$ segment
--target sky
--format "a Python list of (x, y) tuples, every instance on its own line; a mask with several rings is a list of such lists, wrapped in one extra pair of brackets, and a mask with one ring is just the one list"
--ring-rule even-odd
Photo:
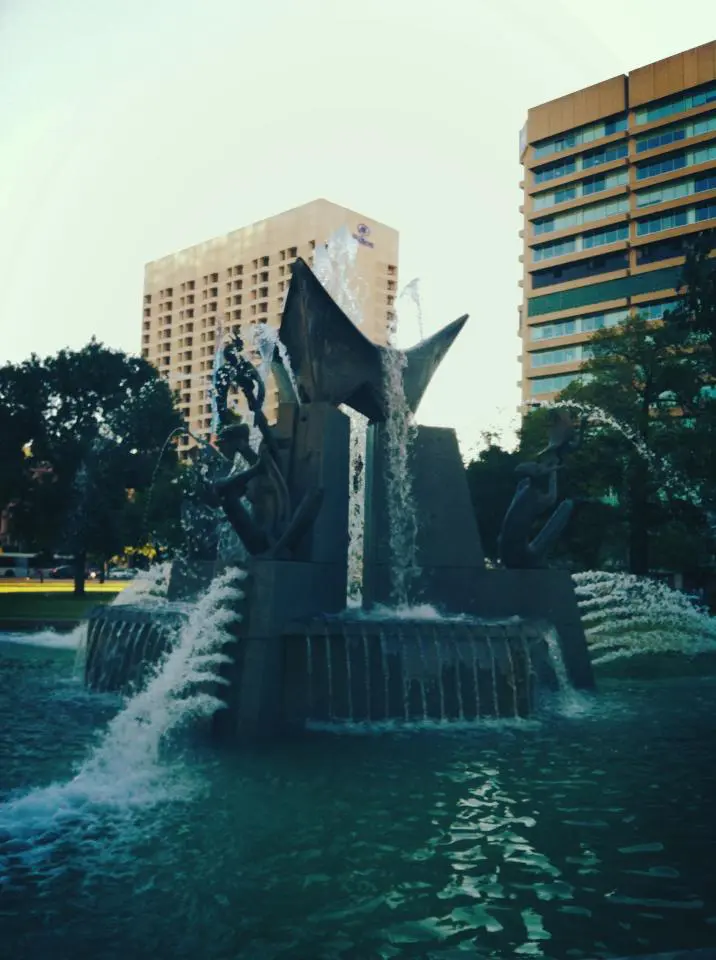
[(311, 0), (0, 0), (0, 363), (82, 346), (93, 335), (109, 346), (139, 352), (144, 263), (321, 196), (399, 229), (401, 285), (419, 276), (425, 330), (428, 335), (466, 311), (471, 319), (436, 375), (417, 416), (420, 422), (456, 427), (464, 453), (474, 449), (484, 431), (508, 431), (517, 418), (520, 343), (517, 333), (521, 244), (518, 136), (529, 107), (711, 40), (716, 34), (714, 0), (681, 0), (677, 5), (641, 0), (577, 3), (572, 0)]

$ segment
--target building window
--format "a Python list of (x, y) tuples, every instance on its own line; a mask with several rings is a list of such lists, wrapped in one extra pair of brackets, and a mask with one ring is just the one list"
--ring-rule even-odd
[(639, 316), (643, 319), (649, 321), (662, 320), (665, 314), (674, 310), (678, 307), (679, 301), (675, 299), (670, 299), (653, 302), (648, 304), (638, 305), (636, 309)]
[(589, 348), (581, 345), (570, 345), (572, 346), (534, 352), (530, 354), (532, 367), (548, 366), (566, 363), (582, 362), (591, 356), (591, 352)]
[(555, 137), (534, 144), (534, 156), (536, 160), (554, 153), (563, 152), (586, 143), (591, 142), (627, 129), (627, 116), (623, 114), (607, 120), (577, 128)]
[(533, 225), (535, 234), (537, 235), (549, 232), (554, 232), (624, 213), (629, 210), (629, 199), (625, 197), (620, 197), (603, 203), (587, 205), (560, 215), (535, 220)]
[(650, 104), (635, 111), (635, 123), (641, 124), (658, 120), (676, 113), (683, 112), (699, 107), (712, 102), (716, 102), (716, 81), (705, 85), (698, 91), (675, 95)]
[(566, 176), (576, 171), (576, 158), (571, 159), (550, 164), (533, 171), (533, 175), (534, 183), (537, 184)]
[[(670, 201), (708, 190), (716, 190), (716, 171), (685, 180), (673, 181), (652, 189), (636, 193), (636, 203), (638, 207), (642, 207)], [(713, 149), (716, 155), (716, 148)]]
[(709, 144), (689, 151), (676, 152), (649, 163), (637, 166), (637, 179), (645, 179), (687, 167), (711, 161), (716, 159), (716, 144)]
[[(530, 392), (532, 396), (536, 396), (560, 391), (564, 389), (575, 380), (580, 378), (580, 373), (571, 373), (548, 377), (535, 378), (530, 380)], [(581, 375), (582, 380), (586, 379)]]
[[(533, 289), (565, 283), (575, 280), (584, 279), (598, 274), (614, 272), (628, 269), (628, 254), (625, 250), (614, 253), (607, 254), (576, 261), (570, 262), (542, 270), (537, 270), (531, 273)], [(578, 301), (573, 305), (578, 306), (591, 301)], [(596, 299), (616, 299), (616, 296), (612, 298), (605, 297)], [(554, 310), (563, 309), (555, 306)]]
[(150, 304), (151, 302), (151, 294), (145, 294), (144, 297), (144, 303), (146, 304)]
[(261, 259), (261, 265), (265, 267), (269, 266), (269, 256), (263, 256)]
[(217, 283), (218, 281), (218, 273), (213, 273), (210, 275), (211, 283)]
[(623, 142), (617, 144), (609, 145), (600, 149), (591, 151), (584, 154), (581, 159), (581, 169), (589, 169), (593, 167), (609, 163), (627, 156), (628, 150), (627, 143)]
[(588, 314), (550, 323), (531, 326), (530, 330), (531, 340), (536, 341), (550, 339), (573, 335), (579, 333), (593, 332), (601, 328), (614, 326), (625, 321), (630, 311), (626, 308), (618, 310)]
[(637, 235), (642, 236), (686, 225), (716, 218), (716, 201), (713, 202), (666, 212), (637, 221)]

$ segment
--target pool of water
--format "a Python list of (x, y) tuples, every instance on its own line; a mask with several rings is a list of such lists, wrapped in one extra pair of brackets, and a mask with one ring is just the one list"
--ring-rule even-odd
[(716, 678), (604, 683), (597, 699), (536, 722), (462, 730), (358, 736), (315, 734), (309, 738), (235, 753), (219, 750), (188, 731), (168, 745), (148, 787), (130, 790), (121, 780), (90, 791), (85, 780), (72, 787), (72, 778), (120, 705), (116, 699), (87, 695), (73, 677), (74, 652), (45, 640), (44, 646), (0, 642), (0, 923), (4, 955), (21, 959), (106, 958), (231, 960), (235, 958), (436, 958), (486, 957), (603, 958), (716, 945), (716, 764)]

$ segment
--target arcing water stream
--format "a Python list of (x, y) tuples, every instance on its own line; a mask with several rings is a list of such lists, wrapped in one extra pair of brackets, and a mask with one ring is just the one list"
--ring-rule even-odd
[(672, 589), (665, 583), (624, 573), (591, 571), (573, 575), (580, 608), (593, 663), (599, 664), (643, 654), (671, 652), (690, 655), (716, 650), (716, 620), (684, 593)]
[[(358, 244), (347, 228), (343, 227), (330, 236), (324, 245), (316, 248), (314, 256), (313, 271), (323, 286), (346, 315), (359, 327), (363, 326), (367, 294), (365, 285), (358, 276), (355, 268)], [(350, 424), (349, 535), (348, 566), (348, 600), (352, 607), (360, 606), (362, 595), (362, 578), (365, 490), (365, 470), (367, 421), (365, 417), (350, 407), (344, 406), (340, 409), (349, 418)]]
[(221, 682), (216, 670), (227, 659), (221, 651), (230, 638), (226, 628), (236, 619), (235, 606), (242, 596), (239, 584), (245, 574), (237, 570), (228, 570), (214, 581), (207, 593), (198, 601), (172, 647), (141, 691), (132, 696), (109, 724), (103, 736), (70, 780), (29, 791), (0, 805), (0, 886), (11, 883), (16, 870), (28, 868), (55, 873), (55, 855), (59, 847), (81, 847), (85, 854), (101, 854), (113, 829), (126, 826), (132, 810), (182, 796), (172, 765), (163, 763), (161, 751), (171, 734), (190, 720), (212, 716), (221, 702), (205, 688)]

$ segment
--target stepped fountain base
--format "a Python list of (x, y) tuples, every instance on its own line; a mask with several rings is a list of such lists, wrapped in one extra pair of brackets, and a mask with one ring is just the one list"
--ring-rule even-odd
[(401, 725), (432, 721), (455, 723), (491, 718), (525, 718), (534, 712), (539, 689), (554, 683), (543, 626), (520, 621), (487, 623), (466, 621), (354, 619), (322, 618), (301, 626), (295, 625), (283, 639), (284, 713), (287, 728), (302, 729), (319, 724)]
[[(485, 718), (526, 718), (536, 711), (541, 690), (558, 686), (559, 678), (547, 640), (554, 627), (547, 621), (517, 617), (487, 620), (466, 616), (431, 619), (401, 618), (371, 614), (351, 616), (340, 608), (346, 582), (332, 566), (274, 561), (255, 561), (250, 564), (244, 599), (225, 651), (232, 661), (223, 668), (223, 682), (212, 691), (229, 707), (215, 714), (214, 733), (227, 742), (251, 741), (295, 733), (323, 725), (412, 725), (426, 721), (445, 723), (473, 722)], [(89, 620), (85, 675), (87, 686), (98, 691), (127, 692), (137, 688), (176, 639), (186, 618), (186, 604), (174, 602), (145, 608), (123, 605), (95, 608)], [(502, 578), (503, 593), (519, 584), (519, 577)], [(333, 607), (333, 613), (315, 613)]]
[(180, 604), (168, 604), (149, 608), (121, 604), (96, 607), (90, 612), (88, 621), (84, 673), (86, 686), (94, 691), (128, 694), (142, 687), (151, 671), (174, 642), (187, 616), (186, 610)]

